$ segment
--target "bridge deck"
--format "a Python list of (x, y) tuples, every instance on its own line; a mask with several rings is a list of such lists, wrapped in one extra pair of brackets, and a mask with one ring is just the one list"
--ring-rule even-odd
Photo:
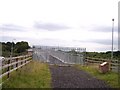
[(65, 66), (72, 66), (72, 65), (65, 63), (50, 55), (49, 58), (49, 62), (47, 62), (51, 65), (52, 65)]

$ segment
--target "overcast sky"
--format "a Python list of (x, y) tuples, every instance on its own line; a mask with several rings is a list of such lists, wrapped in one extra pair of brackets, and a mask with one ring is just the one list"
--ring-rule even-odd
[(111, 50), (111, 44), (112, 18), (116, 19), (115, 20), (114, 27), (114, 49), (118, 51), (118, 44), (117, 46), (118, 36), (118, 1), (120, 0), (0, 0), (0, 40), (5, 42), (14, 40), (12, 41), (16, 42), (21, 41), (28, 41), (31, 46), (34, 45), (58, 46), (79, 47), (83, 47), (87, 49), (87, 51), (106, 51)]

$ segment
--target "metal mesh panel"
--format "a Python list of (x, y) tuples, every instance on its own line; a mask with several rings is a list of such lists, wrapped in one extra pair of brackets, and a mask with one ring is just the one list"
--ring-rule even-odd
[[(75, 55), (70, 53), (68, 53), (65, 51), (61, 51), (62, 50), (64, 49), (62, 47), (60, 51), (60, 48), (60, 46), (58, 50), (58, 48), (48, 47), (42, 47), (40, 48), (35, 48), (33, 49), (34, 53), (33, 54), (33, 58), (34, 60), (38, 60), (44, 62), (49, 62), (50, 60), (49, 59), (50, 55), (64, 63), (71, 64), (84, 64), (85, 55), (81, 52), (81, 53)], [(68, 49), (69, 48), (65, 49), (68, 50)], [(80, 51), (80, 48), (79, 49)], [(84, 51), (85, 53), (85, 50)]]

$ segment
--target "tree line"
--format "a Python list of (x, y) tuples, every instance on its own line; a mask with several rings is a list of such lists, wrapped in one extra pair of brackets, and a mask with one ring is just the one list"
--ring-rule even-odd
[(12, 56), (17, 56), (27, 54), (26, 50), (30, 48), (29, 44), (27, 43), (29, 42), (23, 41), (15, 43), (13, 42), (0, 42), (1, 45), (2, 43), (2, 56), (6, 57), (10, 57), (11, 53), (12, 50)]
[[(107, 59), (111, 59), (111, 51), (106, 51), (108, 52), (86, 52), (86, 56), (88, 57), (95, 58), (100, 58)], [(120, 51), (114, 51), (113, 54), (113, 59), (117, 59), (120, 60)]]
[[(83, 54), (87, 57), (96, 58), (107, 59), (111, 59), (111, 51), (106, 51), (108, 52), (84, 52), (81, 54)], [(113, 54), (113, 59), (120, 60), (120, 51), (114, 51)], [(74, 55), (76, 55), (80, 54), (80, 52), (76, 52), (75, 50), (72, 50), (67, 53), (70, 53)]]

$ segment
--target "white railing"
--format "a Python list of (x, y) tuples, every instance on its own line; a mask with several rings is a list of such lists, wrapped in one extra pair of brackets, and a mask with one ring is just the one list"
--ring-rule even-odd
[(62, 51), (58, 51), (50, 49), (41, 49), (35, 48), (34, 50), (33, 57), (35, 60), (39, 60), (45, 62), (49, 62), (49, 57), (50, 55), (54, 57), (64, 63), (71, 64), (84, 64), (85, 60), (85, 55), (81, 53), (82, 54), (73, 55), (69, 53)]

